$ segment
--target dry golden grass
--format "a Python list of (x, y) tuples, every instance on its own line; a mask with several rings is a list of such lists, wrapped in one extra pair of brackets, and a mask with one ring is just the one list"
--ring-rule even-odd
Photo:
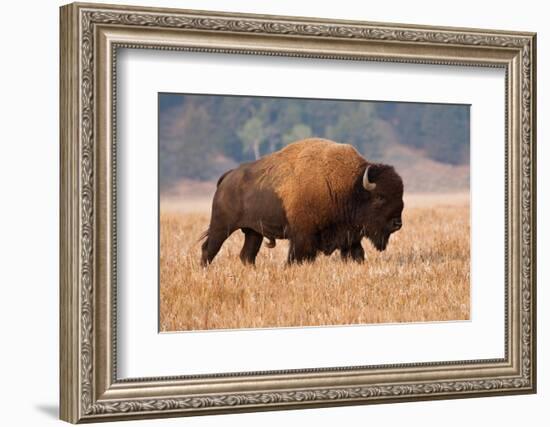
[(405, 202), (402, 230), (393, 235), (385, 252), (378, 252), (364, 239), (367, 261), (362, 264), (341, 261), (338, 253), (328, 257), (322, 255), (312, 264), (285, 266), (288, 243), (279, 240), (275, 249), (261, 248), (255, 267), (243, 266), (238, 258), (244, 236), (239, 230), (227, 240), (212, 264), (205, 269), (200, 266), (200, 244), (197, 240), (208, 224), (209, 212), (168, 212), (161, 208), (160, 229), (160, 331), (334, 325), (403, 322), (466, 320), (470, 317), (470, 229), (468, 196), (436, 196), (411, 196)]

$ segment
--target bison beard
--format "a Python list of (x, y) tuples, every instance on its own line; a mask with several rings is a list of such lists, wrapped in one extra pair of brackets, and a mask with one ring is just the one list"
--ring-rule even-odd
[(202, 264), (207, 265), (212, 261), (227, 238), (239, 228), (245, 234), (245, 241), (239, 257), (243, 263), (253, 264), (264, 238), (268, 239), (267, 247), (275, 247), (275, 239), (288, 239), (290, 243), (288, 257), (288, 263), (314, 261), (319, 251), (328, 255), (339, 249), (343, 260), (364, 261), (364, 251), (360, 241), (366, 236), (380, 252), (385, 250), (391, 234), (401, 228), (401, 220), (403, 188), (402, 180), (391, 166), (367, 162), (352, 146), (321, 139), (307, 139), (290, 144), (281, 150), (227, 172), (219, 180), (212, 207), (212, 213), (209, 229), (200, 237), (206, 239), (202, 245)]
[(378, 233), (372, 236), (369, 236), (369, 240), (373, 243), (374, 247), (379, 251), (384, 251), (386, 248), (391, 234), (383, 233)]

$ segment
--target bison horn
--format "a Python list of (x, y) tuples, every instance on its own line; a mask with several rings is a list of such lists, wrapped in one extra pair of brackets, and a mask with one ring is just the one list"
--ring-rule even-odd
[(363, 186), (367, 191), (371, 191), (375, 189), (376, 185), (376, 183), (372, 182), (369, 181), (368, 174), (370, 166), (367, 166), (367, 167), (365, 170), (363, 177)]

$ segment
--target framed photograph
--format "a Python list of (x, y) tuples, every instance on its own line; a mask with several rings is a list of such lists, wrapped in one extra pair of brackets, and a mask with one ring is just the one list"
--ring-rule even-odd
[(534, 33), (420, 26), (76, 3), (61, 7), (60, 112), (61, 158), (60, 417), (71, 423), (529, 393), (536, 392), (536, 236), (535, 127), (536, 38)]

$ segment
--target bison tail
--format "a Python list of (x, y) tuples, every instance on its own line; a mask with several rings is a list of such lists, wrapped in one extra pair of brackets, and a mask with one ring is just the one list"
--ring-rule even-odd
[(216, 186), (219, 187), (219, 186), (223, 180), (229, 173), (233, 171), (233, 169), (229, 170), (222, 175), (220, 177), (217, 182)]
[(265, 244), (266, 247), (271, 249), (276, 247), (276, 240), (273, 238), (266, 238), (269, 240)]
[(200, 235), (197, 241), (197, 243), (207, 238), (208, 238), (209, 234), (209, 228), (208, 228)]

